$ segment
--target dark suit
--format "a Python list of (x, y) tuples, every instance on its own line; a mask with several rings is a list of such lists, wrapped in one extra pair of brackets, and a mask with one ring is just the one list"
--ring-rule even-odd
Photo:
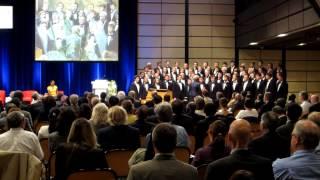
[(264, 95), (265, 85), (266, 85), (265, 81), (262, 80), (261, 79), (259, 84), (257, 80), (256, 81), (255, 79), (254, 84), (256, 90), (256, 94), (260, 94)]
[(260, 118), (262, 115), (262, 114), (273, 110), (271, 109), (274, 107), (274, 103), (270, 101), (268, 103), (264, 103), (260, 108), (259, 115)]
[(267, 158), (273, 161), (279, 158), (289, 157), (290, 153), (287, 148), (286, 143), (276, 132), (268, 132), (260, 137), (256, 139), (255, 139), (249, 143), (249, 150), (253, 153), (260, 156)]
[(269, 85), (267, 80), (266, 82), (265, 91), (266, 92), (270, 92), (271, 94), (271, 99), (269, 100), (274, 101), (276, 97), (275, 95), (277, 91), (276, 86), (276, 82), (273, 77), (270, 81)]
[[(151, 87), (152, 88), (151, 84), (147, 83), (147, 84), (143, 84), (142, 87), (141, 98), (144, 99), (147, 97), (148, 91)], [(148, 86), (148, 89), (146, 89), (146, 85)]]
[(175, 82), (172, 84), (173, 96), (175, 98), (183, 99), (185, 96), (185, 88), (183, 83), (181, 83), (181, 89), (179, 83), (180, 82)]
[(232, 174), (238, 170), (246, 170), (252, 172), (254, 175), (254, 179), (259, 180), (272, 180), (274, 179), (273, 175), (272, 162), (269, 160), (265, 158), (252, 154), (250, 151), (246, 150), (237, 150), (228, 156), (219, 160), (213, 162), (208, 165), (207, 174), (206, 179), (209, 180), (217, 179), (218, 180), (228, 180), (231, 176)]
[(287, 99), (288, 91), (288, 83), (286, 81), (282, 81), (282, 83), (278, 82), (277, 83), (277, 88), (276, 99), (280, 98), (284, 98), (285, 100)]
[(189, 96), (192, 98), (201, 94), (201, 92), (200, 83), (198, 82), (193, 82), (191, 85), (189, 93)]
[[(238, 82), (231, 82), (232, 93), (233, 92), (239, 92), (237, 93), (241, 92), (242, 87), (240, 83)], [(233, 84), (236, 83), (235, 85)]]
[(222, 87), (221, 84), (214, 82), (210, 82), (207, 86), (208, 92), (209, 90), (209, 95), (212, 99), (216, 99), (216, 93), (220, 91), (222, 91)]
[(247, 82), (247, 84), (245, 87), (245, 82), (242, 83), (242, 92), (245, 92), (247, 94), (249, 92), (254, 95), (255, 91), (255, 87), (254, 86), (249, 79)]
[(105, 151), (107, 150), (118, 149), (132, 149), (134, 150), (140, 147), (140, 141), (139, 130), (135, 128), (128, 126), (124, 125), (120, 125), (118, 126), (110, 126), (99, 130), (97, 134), (98, 140), (98, 142)]
[(139, 83), (139, 90), (136, 84), (134, 83), (132, 83), (130, 87), (130, 91), (134, 91), (136, 95), (136, 96), (138, 99), (143, 97), (143, 93), (144, 93), (143, 87), (141, 83)]
[(223, 91), (224, 97), (227, 97), (225, 98), (230, 99), (232, 95), (232, 87), (230, 83), (231, 82), (226, 82), (224, 87), (224, 83), (221, 83), (222, 89), (222, 93)]
[(118, 50), (118, 37), (115, 35), (107, 35), (107, 37), (106, 50), (114, 52), (116, 52), (117, 54)]
[(163, 86), (163, 90), (164, 89), (172, 90), (172, 83), (168, 81), (163, 81), (162, 86)]
[(190, 116), (184, 114), (180, 114), (178, 115), (174, 115), (173, 118), (172, 123), (180, 126), (184, 127), (184, 128), (187, 132), (190, 135), (194, 134), (193, 124), (192, 119)]
[(320, 112), (320, 103), (315, 103), (317, 104), (313, 104), (309, 109), (310, 114), (312, 112)]

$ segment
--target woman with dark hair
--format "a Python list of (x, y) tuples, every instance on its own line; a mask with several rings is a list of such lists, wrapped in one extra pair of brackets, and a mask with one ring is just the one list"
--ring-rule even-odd
[(152, 129), (154, 126), (154, 124), (150, 122), (147, 122), (146, 120), (148, 117), (148, 112), (149, 108), (145, 105), (143, 105), (138, 109), (137, 114), (137, 116), (138, 118), (132, 126), (138, 129), (141, 136), (145, 136), (149, 133), (150, 133)]
[(84, 103), (82, 104), (81, 104), (79, 109), (79, 113), (78, 117), (80, 118), (82, 117), (88, 119), (90, 119), (91, 118), (92, 110), (89, 104), (88, 103)]
[(62, 143), (66, 142), (69, 132), (71, 125), (76, 118), (76, 116), (73, 110), (69, 107), (63, 107), (58, 117), (57, 118), (57, 122), (56, 131), (53, 132), (49, 134), (49, 145), (50, 149), (52, 152), (55, 151), (56, 147)]
[(65, 143), (59, 146), (56, 151), (56, 161), (55, 165), (56, 171), (56, 179), (63, 180), (67, 179), (68, 175), (75, 171), (82, 169), (87, 170), (94, 170), (98, 168), (100, 169), (107, 168), (107, 164), (105, 158), (104, 152), (100, 149), (98, 149), (97, 144), (96, 136), (92, 126), (86, 118), (80, 118), (75, 120), (72, 124), (69, 135), (67, 139), (67, 143)]
[(197, 167), (203, 164), (207, 164), (215, 160), (219, 159), (228, 155), (230, 151), (226, 148), (225, 141), (225, 137), (227, 133), (227, 127), (225, 123), (219, 120), (216, 121), (210, 124), (208, 131), (208, 135), (210, 140), (210, 144), (204, 147), (197, 150), (195, 154), (195, 158), (193, 160), (192, 165), (196, 166)]
[(60, 109), (61, 108), (55, 107), (50, 110), (48, 118), (49, 118), (49, 125), (45, 125), (41, 126), (38, 132), (38, 136), (39, 140), (40, 140), (44, 138), (48, 138), (49, 134), (55, 131), (56, 131), (57, 122), (57, 118), (61, 111)]

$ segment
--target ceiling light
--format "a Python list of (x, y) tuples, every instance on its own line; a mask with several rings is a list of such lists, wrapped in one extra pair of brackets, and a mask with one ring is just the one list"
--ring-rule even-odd
[(302, 43), (304, 42), (300, 43), (296, 46), (305, 46), (306, 44), (307, 43)]
[(277, 37), (285, 37), (289, 34), (283, 33), (279, 34), (278, 33)]
[(258, 42), (250, 42), (249, 45), (252, 46), (258, 45)]

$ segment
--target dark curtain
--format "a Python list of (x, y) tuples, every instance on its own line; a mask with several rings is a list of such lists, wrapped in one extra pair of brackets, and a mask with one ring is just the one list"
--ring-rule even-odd
[(119, 62), (92, 63), (80, 62), (34, 62), (34, 34), (35, 28), (34, 17), (35, 7), (34, 0), (28, 1), (22, 0), (18, 0), (13, 3), (14, 7), (14, 29), (10, 30), (0, 31), (0, 68), (1, 72), (0, 85), (0, 89), (6, 90), (7, 92), (18, 89), (23, 90), (36, 90), (42, 93), (46, 93), (46, 87), (51, 80), (55, 80), (60, 90), (62, 90), (67, 94), (76, 93), (81, 94), (85, 91), (91, 91), (91, 81), (98, 79), (104, 79), (115, 80), (118, 86), (118, 90), (123, 90), (128, 91), (131, 82), (136, 72), (136, 63), (137, 25), (137, 0), (120, 0), (120, 6), (119, 53)]

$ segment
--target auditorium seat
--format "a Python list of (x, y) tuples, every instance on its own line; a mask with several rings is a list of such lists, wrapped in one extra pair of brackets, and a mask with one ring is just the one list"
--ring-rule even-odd
[(109, 169), (105, 169), (103, 170), (97, 170), (89, 171), (83, 170), (76, 172), (75, 172), (68, 176), (67, 180), (86, 180), (90, 179), (97, 180), (115, 180), (117, 179), (117, 175), (116, 174), (113, 170)]
[(38, 91), (32, 90), (26, 90), (24, 91), (23, 92), (23, 102), (25, 102), (29, 104), (32, 102), (32, 95), (36, 92)]
[(190, 149), (186, 147), (176, 147), (174, 151), (177, 161), (178, 160), (182, 161), (186, 163), (189, 163), (190, 159)]
[(45, 121), (40, 121), (36, 123), (34, 128), (36, 133), (38, 134), (39, 131), (41, 127), (45, 125), (49, 125), (49, 122)]
[(1, 107), (4, 107), (5, 104), (6, 92), (5, 90), (0, 90), (0, 97)]
[(108, 166), (113, 170), (114, 170), (118, 177), (127, 177), (129, 172), (129, 167), (128, 162), (134, 152), (134, 150), (124, 150), (120, 149), (122, 150), (113, 150), (106, 152), (106, 158)]
[(49, 148), (49, 143), (48, 138), (42, 138), (44, 139), (40, 139), (40, 143), (42, 150), (44, 154), (44, 161), (46, 165), (49, 161), (50, 155), (51, 154)]

